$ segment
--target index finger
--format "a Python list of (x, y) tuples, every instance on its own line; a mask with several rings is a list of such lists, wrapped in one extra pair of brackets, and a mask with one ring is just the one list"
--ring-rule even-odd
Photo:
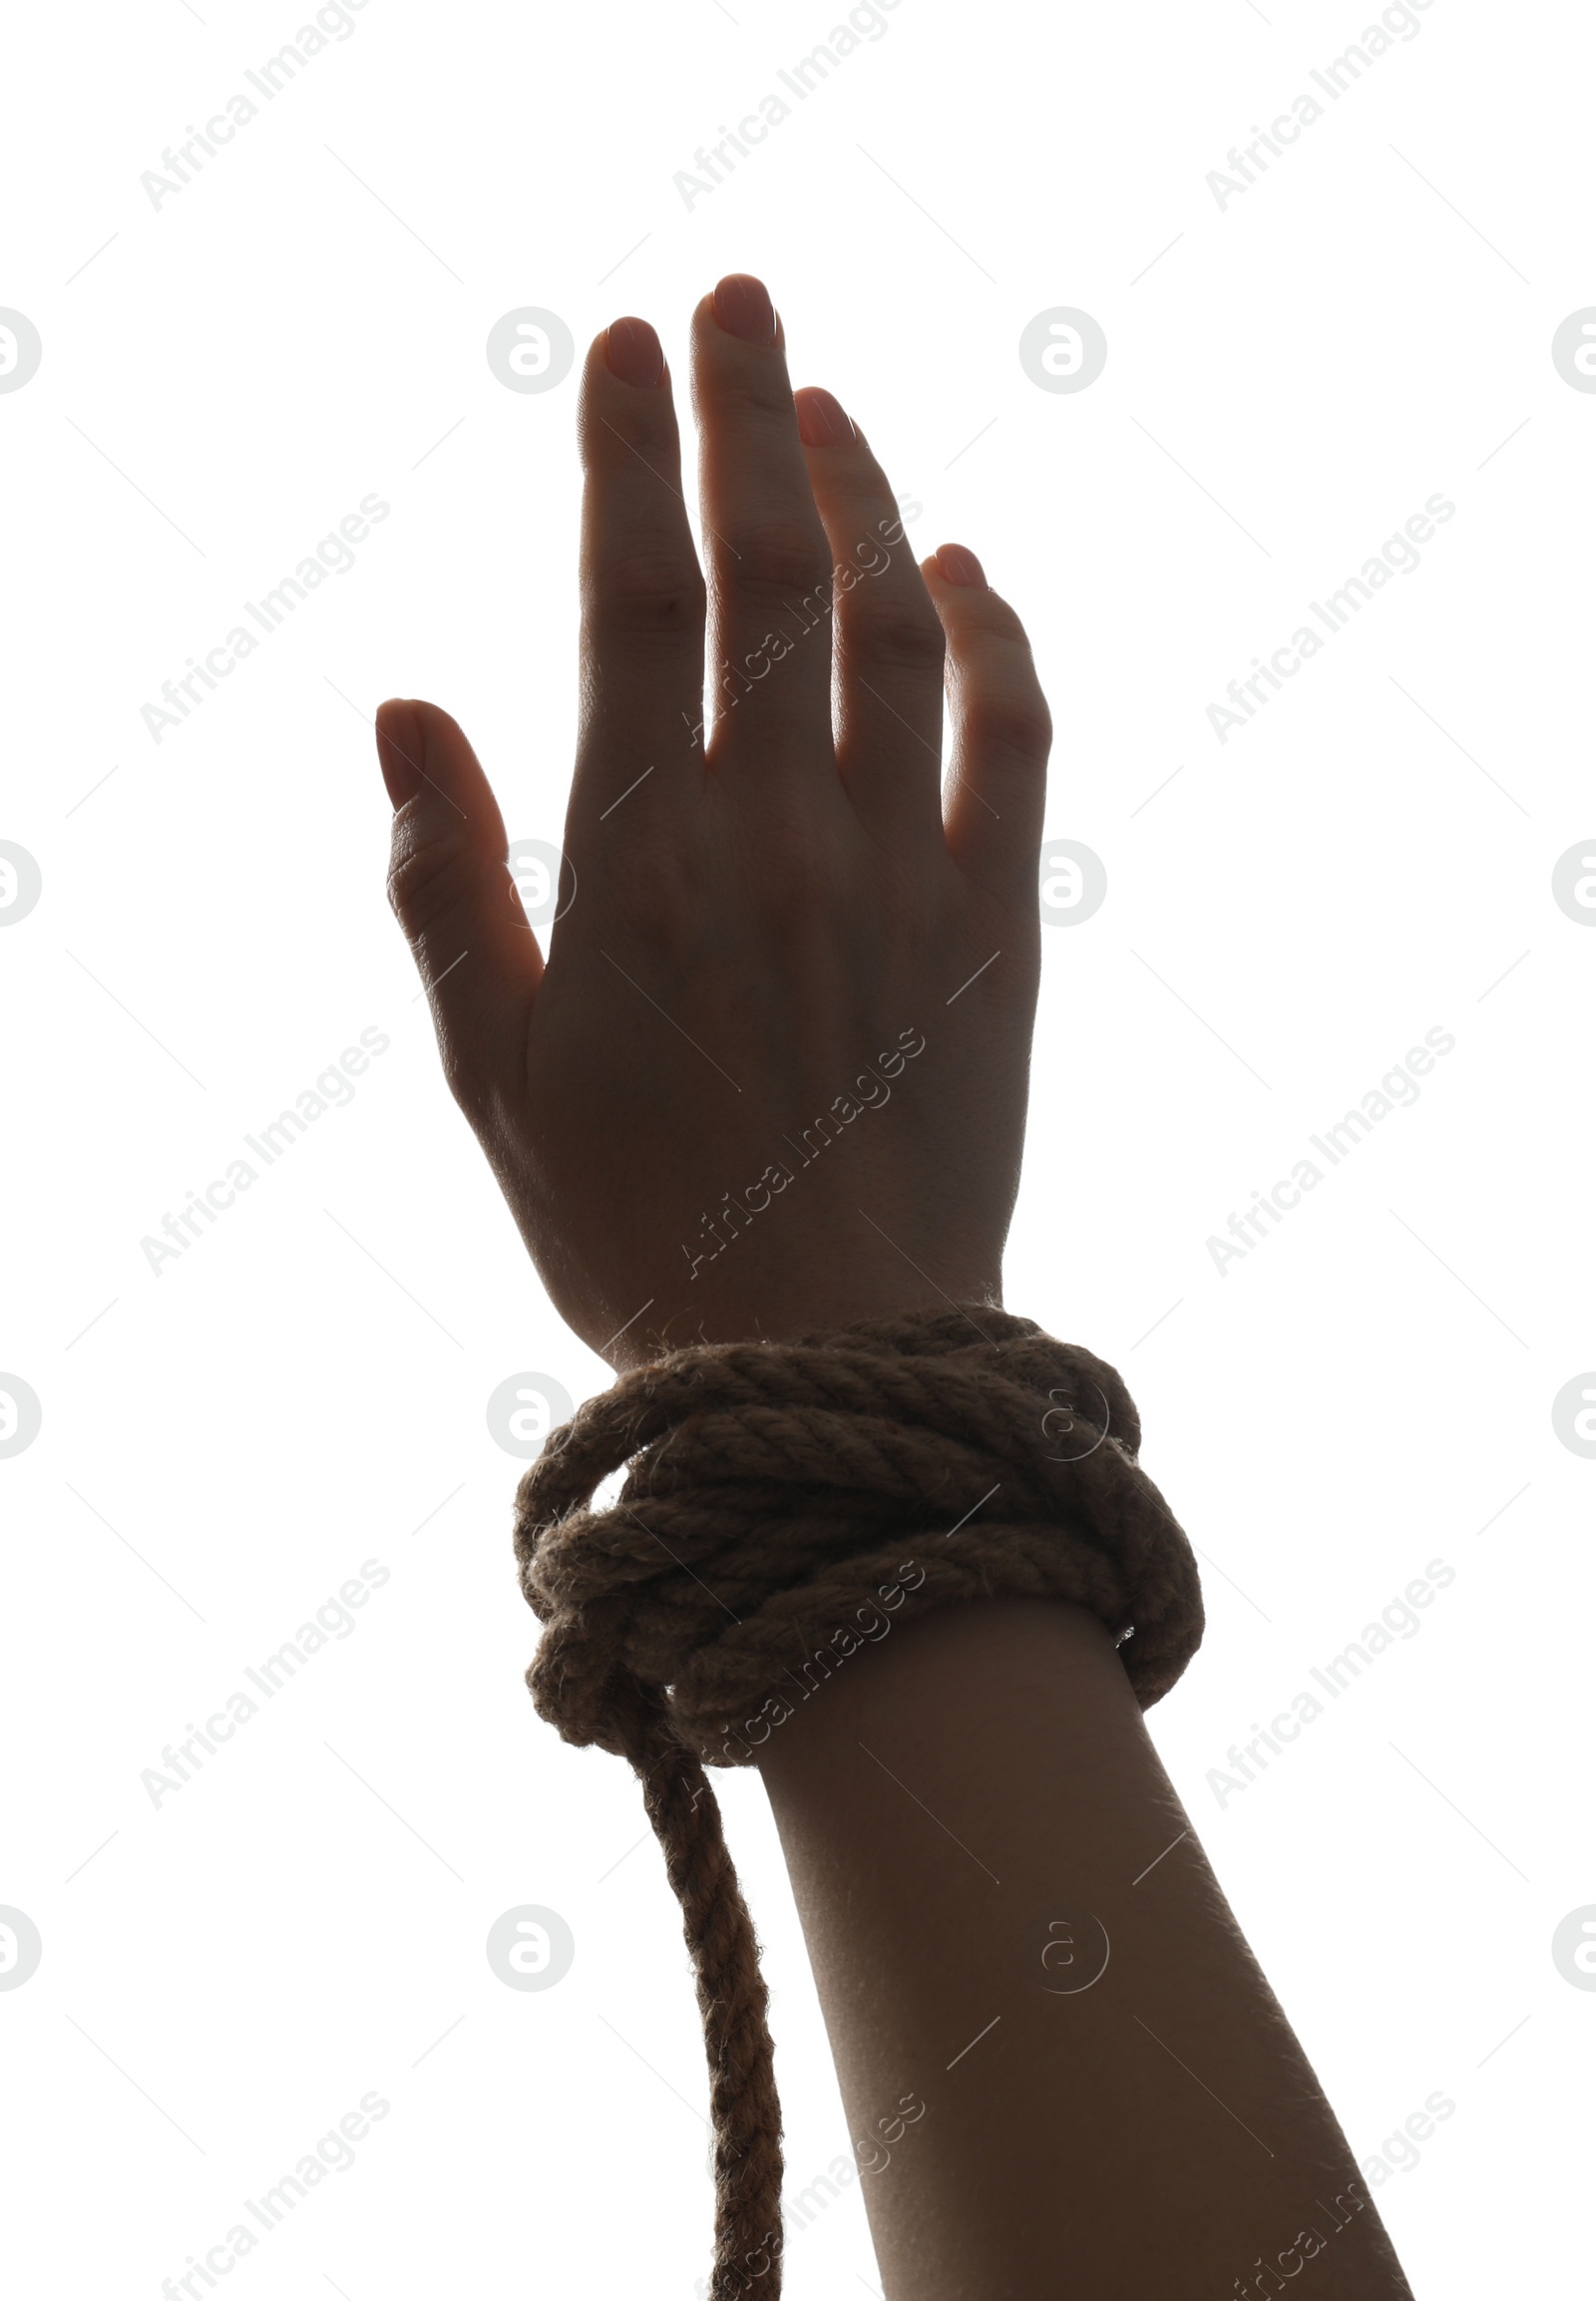
[(585, 474), (581, 566), (582, 631), (581, 713), (572, 823), (591, 830), (625, 807), (633, 820), (666, 804), (685, 776), (701, 777), (703, 762), (702, 709), (705, 590), (681, 490), (679, 438), (668, 373), (657, 334), (645, 320), (626, 316), (594, 340), (585, 367), (579, 415), (579, 440)]

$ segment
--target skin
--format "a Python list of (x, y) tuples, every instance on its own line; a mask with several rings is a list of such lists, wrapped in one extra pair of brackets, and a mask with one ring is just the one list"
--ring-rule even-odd
[[(706, 683), (706, 594), (683, 503), (673, 400), (651, 327), (619, 321), (588, 354), (578, 426), (586, 477), (582, 562), (582, 722), (565, 845), (578, 890), (543, 959), (506, 878), (503, 820), (486, 779), (456, 723), (427, 704), (389, 702), (378, 713), (379, 755), (396, 805), (390, 892), (431, 994), (447, 1077), (484, 1146), (552, 1300), (578, 1334), (618, 1368), (685, 1342), (780, 1334), (956, 1299), (995, 1299), (1019, 1165), (1039, 941), (1035, 884), (1049, 721), (1019, 619), (950, 547), (921, 571), (897, 529), (895, 497), (869, 448), (836, 410), (842, 441), (806, 446), (836, 408), (828, 393), (793, 394), (770, 300), (756, 284), (719, 295), (763, 341), (727, 331), (707, 296), (692, 316), (693, 390), (702, 436), (700, 507), (711, 556)], [(926, 1034), (926, 1053), (806, 1171), (793, 1144), (907, 1030)], [(778, 1161), (794, 1180), (714, 1258), (701, 1218)], [(940, 781), (945, 655), (954, 729), (954, 778), (945, 822)], [(835, 566), (855, 573), (834, 603), (839, 717), (833, 734), (832, 653), (824, 612)], [(694, 732), (722, 676), (731, 692), (705, 740)]]
[[(688, 1342), (787, 1337), (908, 1310), (1000, 1302), (1002, 1247), (1018, 1182), (1039, 950), (1037, 870), (1051, 723), (1021, 624), (966, 549), (948, 544), (917, 568), (872, 449), (828, 392), (790, 390), (782, 329), (760, 281), (732, 274), (692, 314), (705, 577), (687, 525), (670, 379), (652, 327), (627, 317), (596, 339), (584, 368), (581, 721), (559, 917), (545, 957), (507, 874), (504, 824), (487, 780), (458, 724), (430, 703), (391, 700), (377, 714), (379, 760), (394, 809), (389, 893), (428, 989), (447, 1081), (481, 1141), (549, 1294), (572, 1328), (618, 1372)], [(1154, 1751), (1107, 1630), (1076, 1606), (1005, 1600), (909, 1620), (857, 1655), (760, 1752), (835, 2054), (888, 2301), (999, 2301), (1069, 2291), (1108, 2300), (1309, 2290), (1315, 2301), (1383, 2301), (1409, 2293), (1330, 2108), (1229, 1912)], [(1107, 1933), (1109, 1965), (1084, 1991), (1050, 1987), (1097, 1937), (1049, 1919), (1085, 1908)]]

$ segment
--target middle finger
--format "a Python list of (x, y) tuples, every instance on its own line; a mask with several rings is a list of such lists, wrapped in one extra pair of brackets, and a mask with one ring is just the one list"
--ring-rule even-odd
[(693, 320), (693, 396), (701, 432), (700, 486), (706, 553), (711, 568), (708, 690), (716, 710), (710, 750), (733, 767), (836, 779), (831, 734), (831, 554), (812, 492), (797, 423), (779, 322), (762, 281), (733, 273), (699, 304)]

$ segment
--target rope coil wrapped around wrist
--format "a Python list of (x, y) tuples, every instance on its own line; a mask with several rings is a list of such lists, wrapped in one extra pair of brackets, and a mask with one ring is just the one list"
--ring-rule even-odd
[[(857, 1325), (797, 1342), (695, 1345), (643, 1366), (581, 1406), (520, 1481), (515, 1538), (523, 1594), (547, 1628), (527, 1680), (539, 1712), (572, 1744), (598, 1744), (632, 1763), (682, 1911), (707, 2042), (716, 2163), (716, 2301), (759, 2289), (773, 2301), (780, 2288), (780, 2118), (757, 1946), (703, 1767), (751, 1762), (777, 1719), (817, 1689), (885, 1585), (903, 1592), (898, 1618), (973, 1598), (1051, 1597), (1087, 1607), (1114, 1632), (1137, 1700), (1147, 1709), (1177, 1681), (1203, 1635), (1196, 1561), (1160, 1493), (1138, 1465), (1139, 1417), (1116, 1371), (1082, 1348), (1054, 1341), (1029, 1321), (981, 1306)], [(629, 1472), (613, 1503), (593, 1507), (595, 1488), (624, 1464)]]

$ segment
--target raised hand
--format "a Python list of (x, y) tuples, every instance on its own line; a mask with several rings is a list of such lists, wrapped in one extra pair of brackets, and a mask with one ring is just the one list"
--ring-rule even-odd
[[(577, 1333), (618, 1368), (693, 1341), (783, 1336), (950, 1301), (1000, 1301), (1001, 1251), (1017, 1182), (1038, 961), (1036, 879), (1050, 723), (1022, 626), (965, 548), (948, 545), (917, 568), (886, 476), (863, 435), (825, 390), (790, 390), (783, 333), (762, 282), (732, 274), (693, 313), (692, 367), (707, 584), (683, 500), (674, 398), (658, 337), (643, 319), (618, 319), (590, 347), (578, 418), (583, 462), (581, 732), (566, 834), (562, 911), (543, 956), (507, 870), (505, 826), (488, 781), (459, 725), (430, 703), (389, 701), (378, 714), (378, 754), (395, 811), (389, 891), (430, 997), (447, 1079), (484, 1147), (553, 1302)], [(945, 687), (954, 738), (946, 782), (941, 759)]]

